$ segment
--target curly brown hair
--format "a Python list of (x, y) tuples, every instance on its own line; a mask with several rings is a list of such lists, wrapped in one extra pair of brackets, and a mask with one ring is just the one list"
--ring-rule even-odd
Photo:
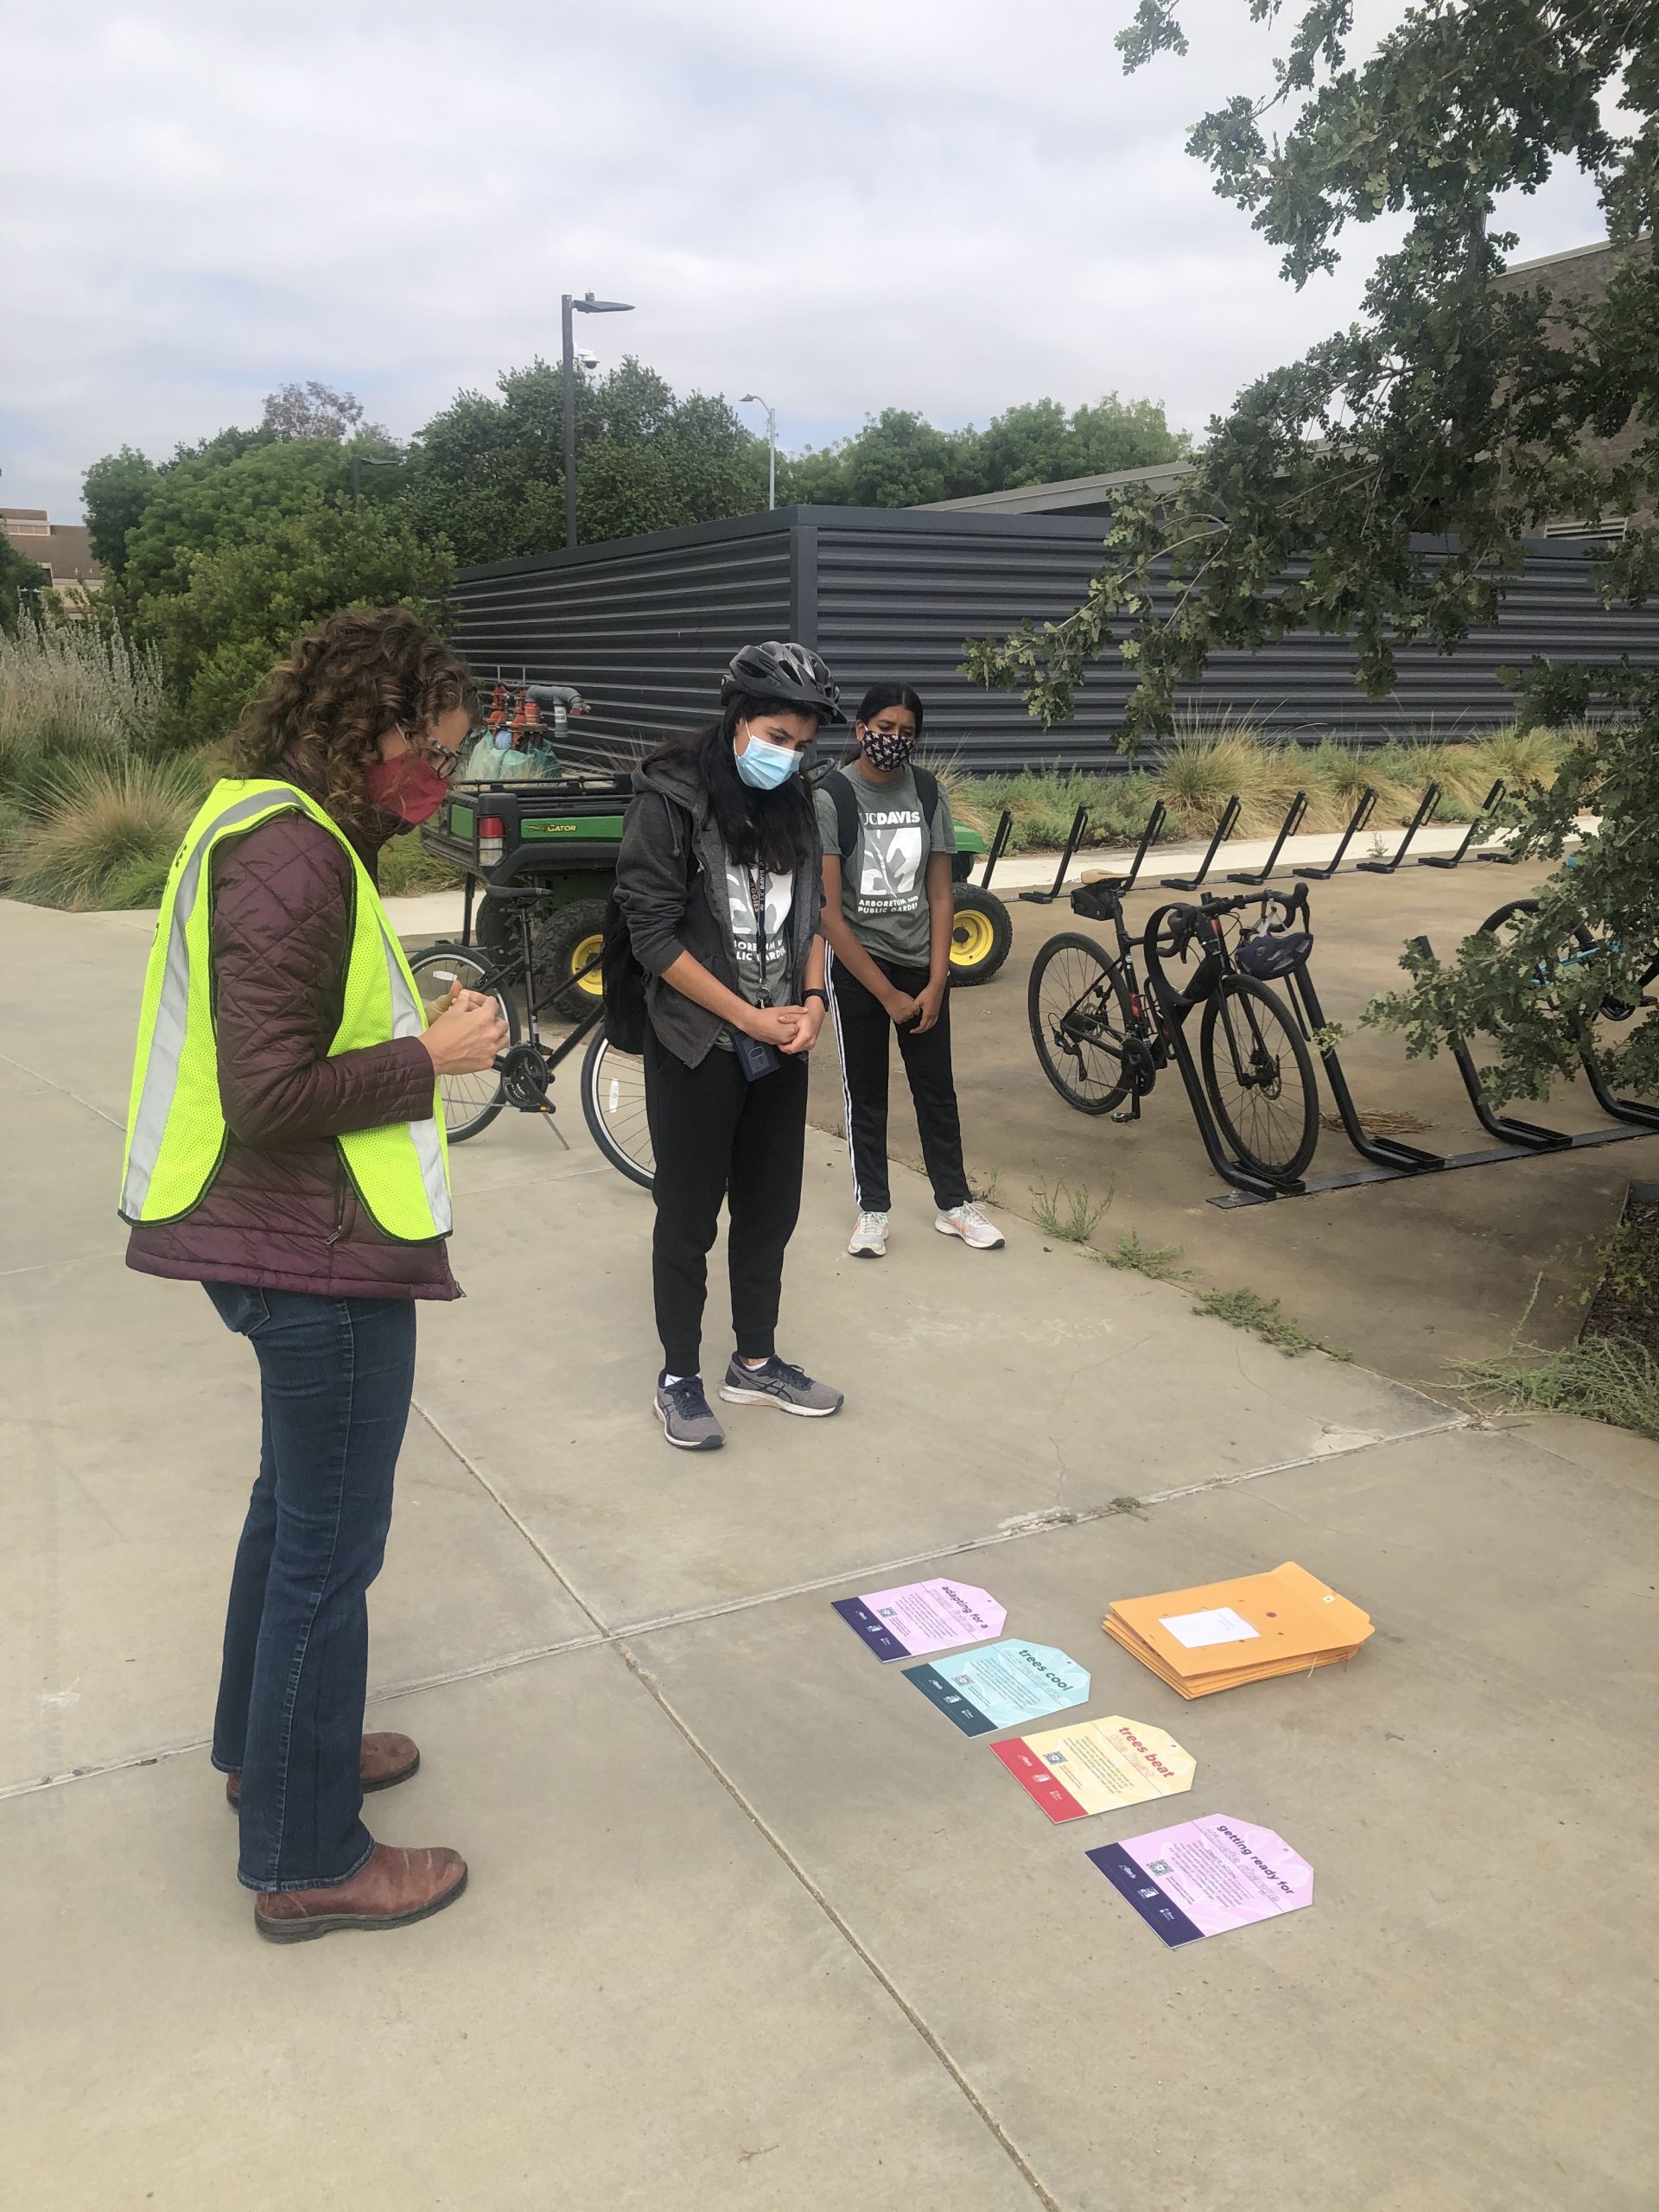
[(378, 609), (352, 609), (338, 613), (296, 639), (287, 657), (275, 666), (235, 727), (231, 748), (232, 772), (242, 777), (292, 774), (312, 791), (341, 827), (361, 827), (368, 810), (364, 793), (364, 775), (378, 756), (381, 735), (395, 727), (414, 740), (429, 730), (435, 719), (458, 705), (476, 703), (467, 667), (417, 615), (404, 607)]

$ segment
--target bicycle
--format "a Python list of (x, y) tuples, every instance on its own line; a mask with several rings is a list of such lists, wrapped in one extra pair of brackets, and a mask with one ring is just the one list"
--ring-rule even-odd
[[(423, 1001), (446, 995), (454, 982), (493, 998), (507, 1027), (510, 1045), (488, 1073), (441, 1077), (439, 1085), (449, 1141), (460, 1144), (483, 1132), (505, 1107), (550, 1116), (554, 1110), (548, 1096), (556, 1069), (588, 1039), (579, 1075), (584, 1120), (601, 1154), (632, 1182), (649, 1189), (655, 1173), (645, 1104), (643, 1060), (614, 1048), (603, 1028), (603, 998), (579, 996), (574, 988), (601, 965), (598, 953), (574, 976), (560, 974), (544, 988), (536, 970), (531, 915), (537, 891), (490, 893), (490, 898), (516, 906), (518, 946), (493, 959), (474, 945), (442, 941), (410, 957), (410, 967)], [(539, 1015), (575, 998), (580, 1009), (568, 1033), (554, 1046), (543, 1042)], [(528, 1036), (521, 1039), (515, 992), (524, 996)]]
[[(1175, 1030), (1201, 1006), (1198, 1061), (1210, 1110), (1243, 1169), (1272, 1184), (1296, 1183), (1313, 1158), (1319, 1137), (1318, 1087), (1300, 1023), (1265, 979), (1298, 968), (1311, 950), (1306, 884), (1298, 883), (1290, 893), (1266, 891), (1160, 908), (1139, 939), (1127, 930), (1121, 895), (1106, 886), (1084, 886), (1072, 894), (1073, 911), (1116, 929), (1115, 958), (1093, 938), (1069, 931), (1049, 940), (1038, 953), (1027, 987), (1028, 1019), (1039, 1063), (1055, 1090), (1077, 1110), (1126, 1123), (1139, 1119), (1141, 1101), (1176, 1054)], [(1224, 922), (1253, 907), (1262, 913), (1255, 930), (1240, 932), (1236, 952)], [(1165, 961), (1184, 962), (1196, 951), (1196, 966), (1178, 982), (1166, 971)], [(1145, 952), (1149, 988), (1143, 992), (1133, 957), (1137, 948)], [(1202, 1124), (1201, 1102), (1192, 1100)]]
[[(1558, 963), (1564, 969), (1589, 967), (1597, 961), (1616, 957), (1622, 949), (1621, 940), (1611, 935), (1598, 938), (1584, 924), (1574, 924), (1571, 932), (1573, 950), (1560, 951)], [(1601, 1018), (1615, 1023), (1628, 1021), (1643, 1007), (1656, 1004), (1648, 989), (1659, 977), (1659, 956), (1656, 957), (1637, 980), (1638, 998), (1630, 1001), (1608, 995), (1602, 998), (1598, 1010)], [(1540, 902), (1535, 897), (1510, 900), (1493, 912), (1480, 925), (1476, 934), (1499, 937), (1509, 924), (1539, 911)], [(1548, 982), (1547, 972), (1541, 965), (1535, 969), (1530, 981), (1541, 988)]]

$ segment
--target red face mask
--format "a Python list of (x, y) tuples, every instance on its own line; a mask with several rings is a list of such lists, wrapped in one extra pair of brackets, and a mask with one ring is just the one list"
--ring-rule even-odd
[(377, 761), (369, 767), (365, 778), (365, 792), (372, 804), (413, 825), (424, 822), (435, 813), (446, 796), (447, 782), (430, 761), (420, 754), (409, 751), (391, 760)]

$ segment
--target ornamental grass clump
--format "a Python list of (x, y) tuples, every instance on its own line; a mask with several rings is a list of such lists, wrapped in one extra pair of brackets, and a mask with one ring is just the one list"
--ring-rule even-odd
[(33, 810), (58, 775), (73, 763), (112, 762), (154, 747), (165, 703), (160, 659), (152, 652), (133, 647), (118, 631), (87, 621), (39, 630), (27, 626), (17, 637), (0, 636), (0, 795)]
[(190, 819), (205, 798), (210, 779), (204, 764), (193, 758), (156, 760), (130, 757), (123, 760), (80, 759), (61, 767), (40, 789), (30, 805), (29, 830), (9, 869), (13, 895), (40, 904), (79, 911), (115, 906), (133, 907), (158, 904), (169, 863)]

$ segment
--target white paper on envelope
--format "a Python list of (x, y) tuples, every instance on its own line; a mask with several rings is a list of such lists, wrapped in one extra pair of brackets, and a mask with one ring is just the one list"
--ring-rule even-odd
[(1257, 1638), (1260, 1632), (1230, 1607), (1221, 1607), (1160, 1618), (1160, 1624), (1186, 1649), (1196, 1649)]

